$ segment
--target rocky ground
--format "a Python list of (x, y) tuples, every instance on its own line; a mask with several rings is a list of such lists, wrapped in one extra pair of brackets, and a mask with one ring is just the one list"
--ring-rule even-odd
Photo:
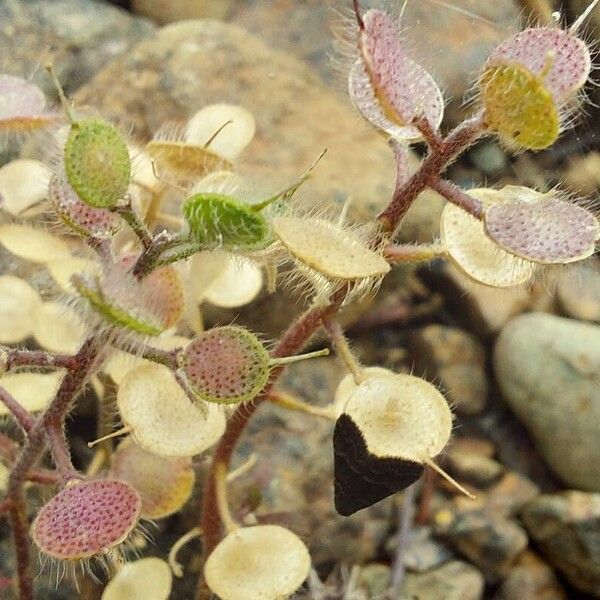
[[(353, 343), (362, 362), (421, 374), (444, 389), (457, 414), (455, 436), (442, 461), (449, 472), (478, 494), (475, 502), (456, 495), (441, 481), (429, 477), (417, 485), (416, 495), (399, 495), (346, 519), (336, 515), (332, 506), (331, 426), (273, 408), (261, 408), (240, 447), (236, 461), (256, 451), (259, 465), (235, 485), (233, 505), (248, 505), (260, 489), (261, 513), (275, 515), (305, 538), (325, 587), (312, 592), (312, 598), (385, 598), (398, 552), (403, 555), (406, 571), (402, 598), (442, 600), (554, 600), (600, 596), (600, 260), (595, 258), (578, 268), (548, 273), (545, 281), (527, 290), (500, 292), (470, 283), (452, 266), (439, 261), (423, 269), (395, 271), (374, 305), (347, 318)], [(309, 199), (343, 202), (351, 195), (354, 219), (365, 219), (386, 202), (393, 184), (392, 158), (385, 142), (359, 120), (344, 94), (344, 82), (329, 58), (333, 50), (329, 28), (334, 15), (322, 0), (205, 0), (200, 2), (132, 0), (132, 13), (93, 0), (5, 0), (0, 2), (0, 72), (31, 75), (48, 87), (39, 65), (46, 55), (52, 56), (62, 82), (75, 98), (130, 126), (140, 142), (148, 139), (164, 120), (184, 119), (206, 103), (226, 100), (244, 105), (256, 115), (257, 136), (241, 160), (240, 171), (259, 182), (275, 185), (295, 177), (327, 146), (330, 152), (302, 193)], [(455, 124), (466, 111), (461, 102), (486, 51), (519, 25), (521, 5), (513, 0), (451, 1), (486, 18), (482, 21), (425, 1), (408, 5), (407, 30), (452, 99), (445, 125)], [(451, 169), (452, 179), (465, 186), (517, 183), (548, 187), (560, 182), (595, 196), (600, 184), (600, 155), (593, 149), (596, 119), (587, 119), (549, 152), (511, 157), (494, 143), (482, 141)], [(325, 358), (290, 367), (285, 384), (318, 404), (330, 402), (342, 369), (335, 358)], [(275, 338), (299, 307), (282, 294), (264, 297), (239, 313), (238, 321)], [(428, 192), (418, 200), (402, 230), (403, 240), (429, 241), (435, 237), (442, 200)], [(171, 542), (196, 523), (197, 503), (159, 527), (160, 546), (150, 551), (163, 555)], [(182, 554), (189, 575), (177, 583), (173, 599), (190, 599), (199, 546), (191, 543)], [(57, 590), (41, 576), (42, 598), (97, 598), (98, 588), (91, 583), (78, 594), (63, 583)], [(0, 545), (0, 577), (12, 568), (7, 540)], [(231, 322), (237, 312), (209, 312), (210, 321)], [(415, 523), (398, 535), (399, 524), (412, 506)], [(587, 3), (571, 0), (571, 10)], [(72, 429), (87, 426), (84, 417)]]

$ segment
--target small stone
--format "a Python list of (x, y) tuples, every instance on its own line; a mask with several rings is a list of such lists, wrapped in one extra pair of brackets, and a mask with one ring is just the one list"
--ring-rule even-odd
[(533, 552), (525, 551), (520, 557), (503, 582), (494, 600), (566, 600), (567, 596), (552, 569)]
[(494, 514), (506, 517), (516, 516), (520, 511), (523, 505), (535, 498), (539, 495), (540, 491), (537, 485), (528, 478), (521, 474), (513, 471), (509, 471), (503, 475), (499, 481), (486, 490), (485, 510), (490, 514)]
[(481, 572), (473, 566), (461, 561), (455, 560), (449, 562), (437, 569), (424, 573), (407, 573), (403, 590), (404, 598), (416, 599), (473, 600), (480, 600), (483, 596), (485, 584), (484, 578)]
[(479, 414), (484, 408), (488, 391), (485, 370), (485, 350), (478, 340), (462, 330), (438, 325), (429, 325), (413, 334), (410, 339), (415, 362), (415, 373), (428, 379), (439, 383), (451, 405), (460, 413), (469, 414)]
[(595, 258), (580, 265), (568, 269), (561, 273), (558, 279), (557, 298), (560, 308), (565, 315), (580, 320), (600, 322), (600, 261)]
[(496, 344), (494, 362), (498, 383), (507, 402), (530, 432), (542, 456), (554, 471), (568, 486), (591, 491), (600, 491), (600, 447), (598, 440), (600, 421), (600, 326), (575, 321), (541, 313), (530, 313), (512, 320), (503, 330)]
[(391, 582), (391, 570), (389, 566), (381, 563), (370, 563), (361, 568), (357, 583), (358, 587), (364, 589), (368, 598), (375, 598), (383, 596), (389, 590)]
[(504, 325), (513, 317), (526, 310), (530, 302), (530, 294), (524, 286), (518, 286), (514, 288), (500, 289), (486, 286), (478, 283), (464, 275), (456, 266), (446, 263), (440, 273), (437, 284), (444, 292), (447, 306), (452, 310), (465, 328), (478, 335), (485, 336), (491, 336), (499, 332)]
[(527, 533), (515, 522), (501, 517), (492, 517), (481, 511), (471, 511), (463, 513), (456, 513), (449, 526), (444, 528), (443, 536), (455, 548), (483, 571), (487, 580), (494, 581), (506, 575), (515, 561), (528, 545)]
[(500, 146), (496, 143), (485, 141), (476, 146), (469, 154), (470, 161), (485, 175), (493, 176), (505, 170), (507, 166), (507, 159), (506, 155)]
[[(452, 551), (444, 544), (432, 537), (432, 528), (428, 526), (417, 526), (411, 530), (403, 556), (403, 561), (404, 565), (408, 570), (419, 573), (423, 573), (436, 568), (449, 561), (453, 556)], [(398, 533), (386, 542), (386, 549), (391, 557), (395, 555), (398, 539)]]
[(600, 597), (600, 494), (592, 494), (576, 491), (568, 491), (558, 494), (543, 495), (526, 505), (522, 512), (521, 517), (529, 533), (538, 545), (544, 556), (576, 589)]
[(496, 461), (484, 455), (467, 450), (463, 447), (455, 445), (450, 445), (445, 454), (447, 468), (454, 477), (461, 481), (471, 483), (478, 487), (486, 487), (500, 478), (504, 471), (504, 466)]

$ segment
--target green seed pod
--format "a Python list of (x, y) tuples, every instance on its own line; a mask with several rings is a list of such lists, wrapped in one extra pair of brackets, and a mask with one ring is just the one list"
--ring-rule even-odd
[(263, 215), (251, 206), (242, 203), (230, 196), (214, 193), (199, 193), (192, 196), (185, 201), (182, 208), (184, 217), (189, 226), (192, 237), (198, 242), (209, 247), (219, 246), (231, 250), (256, 249), (266, 246), (270, 240), (270, 231), (267, 221)]
[(89, 205), (98, 208), (112, 208), (126, 194), (130, 179), (131, 163), (126, 143), (117, 129), (106, 121), (96, 118), (86, 118), (74, 123), (71, 127), (64, 150), (64, 162), (67, 179), (80, 198)]

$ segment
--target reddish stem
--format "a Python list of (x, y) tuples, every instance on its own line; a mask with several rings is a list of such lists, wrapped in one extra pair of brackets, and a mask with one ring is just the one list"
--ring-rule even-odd
[(432, 147), (429, 154), (422, 163), (418, 171), (410, 178), (406, 184), (396, 189), (390, 203), (385, 210), (381, 212), (378, 218), (381, 222), (383, 231), (393, 235), (402, 219), (417, 197), (422, 191), (431, 185), (455, 158), (485, 132), (485, 126), (482, 114), (478, 114), (457, 126), (442, 142), (438, 147)]
[(4, 388), (0, 386), (0, 402), (3, 403), (13, 416), (19, 425), (26, 433), (30, 431), (35, 422), (35, 418)]
[(481, 221), (485, 213), (483, 205), (480, 201), (464, 192), (460, 187), (452, 182), (442, 179), (432, 180), (429, 187), (443, 196), (450, 202), (454, 204)]
[(7, 348), (2, 350), (6, 353), (6, 369), (9, 371), (21, 367), (37, 367), (60, 368), (65, 368), (70, 370), (76, 368), (76, 356), (55, 355), (42, 351), (36, 351)]

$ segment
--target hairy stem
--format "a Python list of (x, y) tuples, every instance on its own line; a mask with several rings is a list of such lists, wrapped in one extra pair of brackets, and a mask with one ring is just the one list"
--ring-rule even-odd
[(13, 370), (22, 367), (35, 367), (60, 368), (73, 369), (76, 365), (76, 360), (74, 356), (60, 355), (56, 355), (43, 351), (36, 351), (0, 347), (0, 354), (5, 354), (5, 367), (7, 371)]
[[(49, 440), (48, 432), (54, 430), (62, 431), (65, 419), (74, 401), (92, 373), (97, 358), (104, 341), (102, 336), (87, 340), (74, 358), (77, 366), (66, 373), (54, 398), (46, 410), (36, 421), (30, 431), (9, 475), (7, 497), (10, 501), (10, 509), (9, 513), (15, 550), (18, 580), (19, 600), (33, 600), (33, 585), (30, 560), (30, 550), (28, 536), (29, 525), (27, 520), (24, 484), (28, 477), (30, 470), (42, 455)], [(58, 460), (64, 460), (63, 455)], [(52, 445), (54, 449), (55, 439)], [(59, 453), (65, 450), (59, 449)]]
[(2, 402), (13, 416), (19, 425), (26, 433), (30, 431), (35, 422), (35, 419), (6, 389), (0, 386), (0, 402)]
[(459, 186), (449, 181), (443, 179), (431, 180), (429, 187), (444, 197), (449, 201), (481, 221), (485, 213), (483, 205), (480, 201), (464, 192)]
[(389, 235), (393, 235), (405, 214), (422, 191), (431, 185), (455, 158), (478, 138), (485, 133), (485, 124), (482, 112), (465, 121), (458, 126), (437, 146), (432, 147), (429, 154), (423, 161), (418, 171), (403, 185), (396, 188), (390, 203), (380, 214), (378, 218), (381, 223), (383, 231)]

